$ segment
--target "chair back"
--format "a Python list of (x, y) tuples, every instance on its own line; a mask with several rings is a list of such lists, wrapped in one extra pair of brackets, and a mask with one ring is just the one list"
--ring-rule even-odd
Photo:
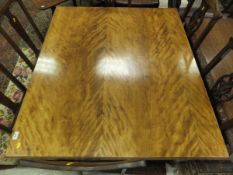
[[(13, 4), (17, 3), (26, 17), (32, 27), (37, 35), (41, 42), (43, 42), (43, 37), (26, 8), (23, 3), (22, 0), (7, 0), (5, 4), (0, 8), (0, 17), (5, 17), (8, 21), (10, 25), (20, 37), (31, 49), (34, 53), (37, 58), (40, 52), (40, 51), (36, 46), (30, 37), (27, 33), (23, 26), (15, 15), (11, 12), (11, 8)], [(11, 36), (7, 33), (5, 29), (0, 25), (0, 33), (6, 41), (7, 41), (20, 57), (32, 71), (34, 71), (33, 70), (35, 66), (20, 48)], [(24, 95), (26, 91), (26, 88), (24, 84), (17, 79), (18, 78), (13, 75), (13, 73), (6, 68), (3, 63), (0, 63), (0, 70)], [(22, 101), (20, 102), (13, 102), (4, 92), (0, 92), (0, 104), (12, 110), (15, 115), (16, 117)], [(0, 128), (10, 132), (13, 126), (13, 125), (9, 128), (7, 128), (1, 124), (0, 123)], [(14, 123), (16, 118), (15, 116), (15, 118), (13, 122)]]
[[(214, 84), (210, 91), (210, 93), (213, 99), (215, 104), (222, 104), (233, 99), (233, 73), (229, 74), (226, 74), (220, 77)], [(233, 37), (231, 37), (228, 42), (219, 52), (201, 71), (203, 77), (205, 78), (207, 74), (211, 72), (225, 57), (228, 54), (232, 51), (233, 51)]]
[[(13, 3), (18, 3), (18, 4), (22, 10), (29, 22), (30, 23), (41, 42), (43, 42), (43, 37), (26, 8), (22, 1), (23, 0), (7, 0), (7, 1), (4, 6), (0, 9), (0, 17), (2, 16), (6, 16), (9, 22), (9, 23), (19, 35), (27, 44), (33, 51), (34, 52), (36, 56), (38, 56), (40, 51), (39, 50), (35, 45), (34, 43), (23, 27), (22, 25), (16, 16), (11, 12), (10, 7), (11, 7)], [(22, 58), (28, 65), (32, 70), (35, 67), (30, 62), (28, 59), (18, 47), (16, 43), (13, 40), (1, 26), (0, 27), (0, 32), (3, 36), (9, 43), (13, 48)]]
[(232, 49), (233, 51), (233, 37), (231, 37), (227, 44), (222, 48), (224, 49), (221, 49), (219, 53), (208, 63), (202, 71), (201, 71), (203, 76), (205, 76), (221, 61)]
[[(223, 105), (226, 102), (228, 102), (232, 100), (233, 98), (233, 73), (229, 74), (226, 74), (222, 76), (215, 82), (213, 86), (209, 91), (211, 93), (209, 93), (213, 103), (213, 107), (218, 111), (217, 109), (219, 105)], [(227, 54), (233, 50), (233, 37), (231, 37), (228, 42), (219, 52), (205, 67), (201, 72), (204, 79), (208, 73), (209, 73), (224, 59)], [(233, 119), (228, 119), (224, 121), (222, 121), (220, 119), (220, 117), (218, 117), (219, 119), (219, 121), (221, 121), (220, 127), (222, 131), (226, 131), (233, 128)], [(221, 114), (219, 114), (217, 113), (217, 116)]]
[[(213, 99), (216, 104), (223, 103), (227, 101), (229, 101), (233, 99), (233, 73), (231, 74), (227, 74), (222, 76), (216, 81), (211, 90), (211, 94)], [(201, 71), (201, 73), (204, 78), (222, 61), (229, 52), (233, 50), (233, 37), (231, 37), (228, 42), (219, 52)]]
[(215, 101), (220, 104), (225, 102), (230, 101), (233, 99), (233, 73), (229, 74), (227, 74), (222, 76), (218, 79), (214, 85), (211, 90), (211, 93)]
[[(193, 51), (195, 52), (201, 44), (211, 30), (219, 19), (223, 16), (222, 15), (219, 9), (219, 5), (217, 0), (201, 0), (201, 4), (200, 5), (191, 15), (191, 17), (188, 17), (188, 16), (191, 12), (191, 10), (194, 4), (195, 0), (189, 0), (186, 8), (181, 16), (181, 19), (185, 25), (185, 29), (188, 37), (189, 38), (192, 45)], [(208, 11), (210, 11), (214, 14), (213, 15), (207, 26), (204, 29), (198, 37), (194, 43), (192, 43), (192, 38), (196, 32), (200, 27), (203, 23), (205, 16)]]

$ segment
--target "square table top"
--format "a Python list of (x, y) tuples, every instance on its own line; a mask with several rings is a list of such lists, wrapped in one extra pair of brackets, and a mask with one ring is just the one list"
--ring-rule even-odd
[(6, 156), (10, 157), (45, 158), (56, 159), (63, 158), (119, 159), (224, 159), (228, 157), (228, 153), (202, 80), (179, 16), (176, 9), (111, 8), (90, 8), (58, 7), (54, 15), (23, 103), (14, 129), (14, 133), (7, 151)]

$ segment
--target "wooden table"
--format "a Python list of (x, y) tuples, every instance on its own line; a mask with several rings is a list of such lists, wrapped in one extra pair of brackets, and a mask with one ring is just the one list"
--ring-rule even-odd
[(177, 11), (173, 9), (144, 9), (122, 8), (74, 8), (58, 7), (54, 15), (48, 32), (29, 87), (18, 117), (10, 144), (6, 154), (8, 157), (54, 159), (74, 159), (85, 158), (110, 160), (115, 159), (224, 159), (229, 156), (194, 58)]

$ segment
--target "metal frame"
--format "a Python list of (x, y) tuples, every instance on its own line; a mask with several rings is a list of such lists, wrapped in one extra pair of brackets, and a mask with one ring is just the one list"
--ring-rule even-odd
[(219, 53), (208, 63), (202, 71), (201, 71), (204, 76), (205, 76), (221, 61), (232, 49), (233, 51), (233, 38), (231, 37), (230, 39), (223, 49), (221, 49)]
[(217, 104), (221, 104), (225, 102), (230, 101), (233, 99), (233, 73), (229, 74), (226, 74), (222, 76), (218, 79), (214, 85), (211, 90), (211, 93), (213, 97)]
[(186, 22), (187, 17), (190, 12), (195, 0), (189, 0), (188, 4), (184, 12), (181, 16), (181, 19), (185, 25), (185, 29), (188, 37), (192, 46), (193, 51), (196, 52), (199, 47), (207, 36), (208, 34), (217, 22), (218, 20), (222, 18), (223, 17), (219, 15), (215, 15), (213, 16), (208, 24), (197, 39), (193, 44), (192, 40), (193, 36), (203, 23), (205, 16), (205, 15), (209, 9), (211, 9), (206, 0), (202, 0), (202, 2), (198, 9), (195, 10), (188, 22)]

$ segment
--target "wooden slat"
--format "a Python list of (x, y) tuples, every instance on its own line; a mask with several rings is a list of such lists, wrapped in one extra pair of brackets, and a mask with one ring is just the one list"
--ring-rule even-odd
[(0, 7), (0, 16), (1, 16), (9, 9), (13, 2), (17, 1), (15, 0), (6, 0), (4, 4), (3, 2), (3, 6)]
[(34, 52), (37, 57), (39, 54), (39, 49), (37, 49), (37, 48), (31, 39), (28, 35), (23, 27), (16, 16), (14, 15), (9, 11), (9, 10), (5, 12), (5, 14), (8, 18), (9, 22), (11, 25), (15, 30), (22, 38)]
[(17, 112), (19, 106), (17, 105), (19, 104), (14, 103), (7, 97), (1, 92), (0, 93), (0, 103), (7, 107), (11, 109), (14, 113)]
[(4, 73), (4, 75), (6, 75), (16, 86), (24, 92), (26, 92), (26, 89), (24, 85), (15, 77), (3, 66), (4, 65), (0, 63), (0, 71)]
[(34, 66), (31, 62), (27, 57), (17, 45), (6, 32), (0, 25), (0, 32), (3, 36), (13, 48), (26, 63), (33, 71), (34, 67)]
[(42, 43), (44, 39), (38, 28), (33, 20), (31, 16), (24, 5), (22, 1), (23, 0), (17, 0), (21, 8), (25, 14), (30, 23), (35, 31), (37, 35), (41, 41)]

